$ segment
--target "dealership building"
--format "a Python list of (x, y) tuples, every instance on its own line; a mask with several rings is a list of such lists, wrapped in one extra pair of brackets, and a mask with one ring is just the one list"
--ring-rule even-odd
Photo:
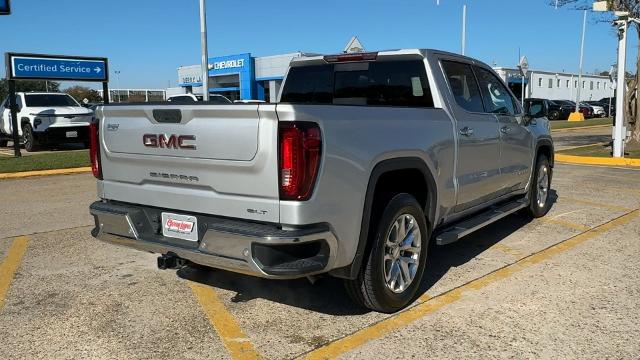
[[(260, 57), (254, 57), (248, 53), (209, 58), (209, 93), (223, 95), (232, 100), (263, 100), (269, 102), (275, 102), (290, 61), (296, 57), (318, 55), (309, 53), (295, 52), (285, 54)], [(493, 67), (499, 76), (507, 83), (516, 96), (520, 99), (522, 86), (525, 85), (525, 98), (537, 98), (575, 100), (577, 95), (577, 89), (579, 85), (582, 101), (593, 100), (615, 96), (611, 80), (605, 76), (583, 74), (579, 82), (577, 74), (534, 70), (529, 71), (524, 81), (518, 69), (502, 67)], [(182, 93), (202, 94), (202, 74), (200, 65), (192, 65), (178, 67), (178, 88), (167, 89), (167, 96)]]
[[(262, 100), (270, 102), (275, 102), (290, 61), (294, 58), (309, 55), (315, 55), (299, 52), (261, 57), (254, 57), (249, 53), (209, 58), (209, 93), (223, 95), (232, 100)], [(202, 94), (202, 73), (200, 65), (178, 67), (178, 84), (179, 88), (169, 89), (168, 95), (179, 93), (187, 93)]]

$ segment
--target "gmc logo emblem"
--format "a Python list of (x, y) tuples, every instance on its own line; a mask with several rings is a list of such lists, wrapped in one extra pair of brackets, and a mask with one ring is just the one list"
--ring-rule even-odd
[(143, 142), (144, 146), (154, 148), (181, 149), (192, 150), (196, 150), (196, 145), (194, 144), (184, 143), (190, 141), (195, 141), (197, 136), (191, 135), (177, 135), (173, 134), (168, 136), (164, 134), (143, 134)]

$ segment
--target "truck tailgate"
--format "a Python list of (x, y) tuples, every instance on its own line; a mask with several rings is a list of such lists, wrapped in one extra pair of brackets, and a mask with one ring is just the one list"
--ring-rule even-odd
[(274, 105), (169, 105), (126, 105), (106, 106), (98, 110), (97, 115), (100, 120), (101, 162), (103, 174), (102, 196), (107, 199), (200, 213), (273, 222), (279, 222), (278, 202), (279, 198), (277, 167), (277, 119)]

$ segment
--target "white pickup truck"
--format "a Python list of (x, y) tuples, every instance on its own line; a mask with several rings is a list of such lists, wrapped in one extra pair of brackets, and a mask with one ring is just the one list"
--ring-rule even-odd
[(430, 242), (443, 246), (517, 211), (536, 217), (545, 216), (554, 200), (550, 193), (553, 164), (553, 146), (547, 119), (536, 114), (526, 114), (513, 94), (489, 66), (471, 58), (435, 50), (406, 49), (381, 52), (304, 57), (292, 61), (277, 104), (242, 104), (214, 105), (204, 102), (182, 105), (169, 103), (108, 105), (96, 108), (97, 123), (91, 124), (91, 160), (100, 199), (89, 208), (96, 221), (92, 234), (103, 241), (161, 254), (157, 262), (161, 269), (180, 267), (188, 262), (273, 279), (285, 279), (326, 274), (345, 279), (346, 289), (356, 303), (379, 312), (395, 312), (411, 303), (421, 286)]
[[(63, 93), (30, 93), (18, 92), (16, 96), (18, 125), (18, 131), (26, 151), (30, 152), (38, 150), (42, 146), (64, 143), (84, 143), (88, 148), (88, 129), (93, 117), (93, 112), (83, 107), (67, 94)], [(0, 146), (6, 146), (8, 141), (12, 139), (13, 130), (8, 96), (0, 106)]]

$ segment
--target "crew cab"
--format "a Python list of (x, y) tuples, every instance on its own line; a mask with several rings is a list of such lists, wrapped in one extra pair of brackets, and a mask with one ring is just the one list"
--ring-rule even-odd
[[(35, 151), (44, 146), (65, 143), (85, 143), (88, 147), (89, 139), (89, 126), (93, 117), (93, 112), (89, 109), (84, 108), (69, 95), (64, 93), (50, 93), (20, 92), (16, 94), (18, 133), (22, 140), (25, 150), (29, 152)], [(0, 107), (0, 146), (6, 146), (8, 141), (12, 138), (13, 130), (8, 96)]]
[(526, 115), (517, 100), (489, 66), (471, 58), (436, 50), (411, 49), (295, 58), (291, 63), (277, 103), (214, 105), (138, 104), (106, 105), (96, 109), (98, 123), (92, 125), (91, 161), (100, 200), (89, 206), (96, 223), (91, 235), (108, 242), (159, 254), (158, 267), (174, 268), (193, 263), (271, 279), (286, 279), (327, 275), (344, 279), (346, 289), (356, 303), (376, 311), (394, 312), (413, 302), (423, 277), (430, 240), (439, 246), (449, 244), (482, 227), (518, 211), (537, 218), (546, 214), (552, 203), (550, 192), (554, 155), (547, 119)]

